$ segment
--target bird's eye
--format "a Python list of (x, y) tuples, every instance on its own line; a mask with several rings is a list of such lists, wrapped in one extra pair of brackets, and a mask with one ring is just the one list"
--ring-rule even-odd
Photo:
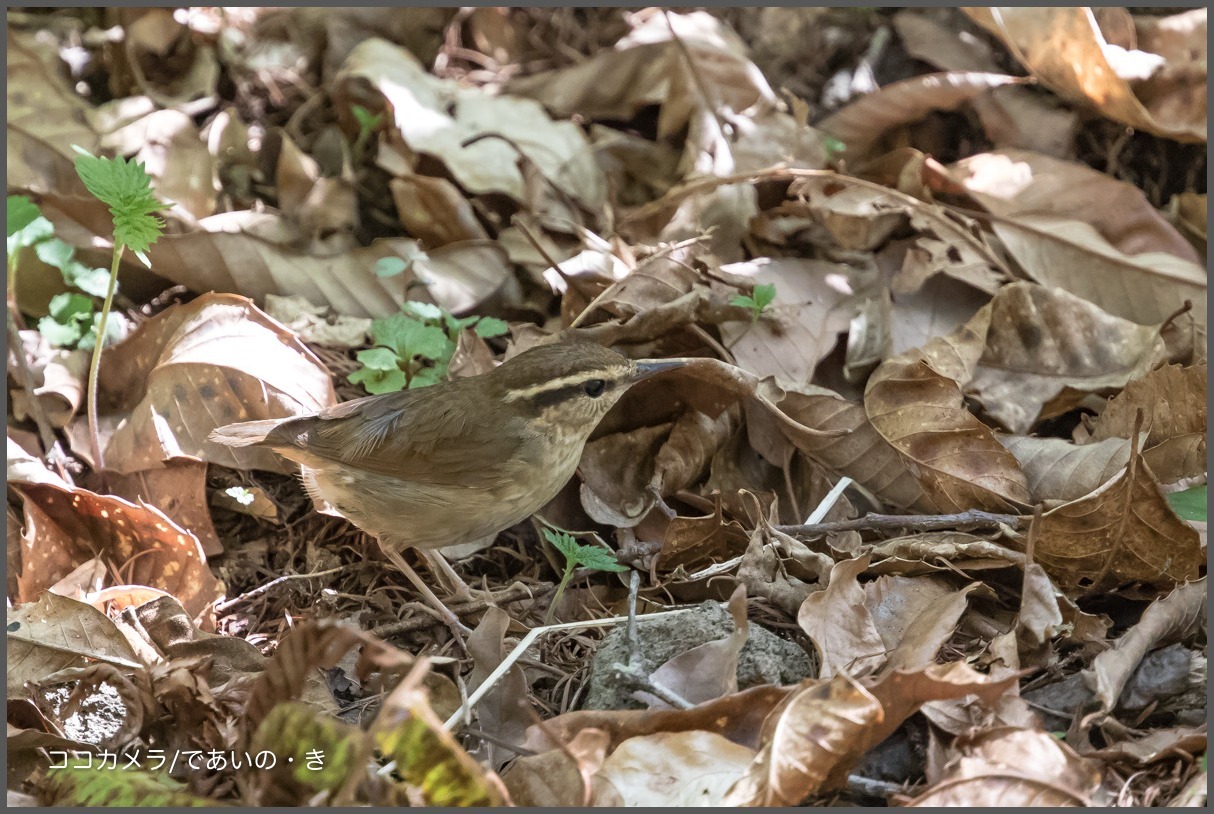
[(584, 383), (583, 388), (586, 395), (592, 398), (597, 398), (602, 395), (605, 390), (606, 382), (600, 379), (595, 379)]

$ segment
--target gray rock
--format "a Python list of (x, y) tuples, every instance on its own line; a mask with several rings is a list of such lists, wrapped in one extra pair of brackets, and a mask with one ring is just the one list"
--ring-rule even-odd
[[(696, 646), (727, 637), (735, 628), (725, 603), (706, 601), (697, 608), (681, 614), (648, 620), (641, 618), (638, 622), (638, 637), (642, 659), (641, 668), (647, 675), (672, 658)], [(797, 644), (784, 639), (752, 622), (749, 631), (749, 639), (740, 651), (737, 670), (739, 690), (763, 684), (791, 684), (817, 674), (816, 661)], [(605, 638), (592, 661), (584, 709), (645, 709), (646, 705), (632, 697), (633, 687), (619, 680), (613, 668), (616, 663), (628, 664), (627, 624), (620, 624)]]

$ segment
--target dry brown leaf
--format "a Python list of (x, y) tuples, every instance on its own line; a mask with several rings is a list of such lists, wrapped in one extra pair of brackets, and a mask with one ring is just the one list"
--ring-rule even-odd
[(953, 748), (948, 763), (937, 776), (928, 776), (931, 787), (908, 804), (916, 807), (935, 806), (1067, 806), (1085, 806), (1099, 803), (1093, 799), (1100, 789), (1101, 775), (1093, 762), (1080, 757), (1068, 746), (1045, 732), (1024, 729), (998, 728), (985, 731)]
[[(693, 704), (699, 704), (736, 693), (738, 689), (737, 672), (739, 652), (749, 639), (745, 585), (739, 584), (729, 600), (729, 610), (734, 622), (734, 630), (729, 636), (694, 647), (672, 658), (657, 668), (650, 677), (655, 684), (675, 692), (681, 698)], [(670, 708), (669, 704), (649, 693), (637, 692), (636, 697), (649, 705), (650, 709)]]
[(1072, 501), (1083, 497), (1108, 481), (1129, 463), (1131, 442), (1127, 439), (1110, 439), (1080, 446), (1064, 439), (998, 435), (998, 440), (1014, 455), (1026, 477), (1032, 501)]
[(432, 76), (411, 52), (386, 40), (370, 37), (352, 50), (336, 80), (336, 93), (339, 105), (368, 104), (367, 86), (390, 106), (389, 118), (394, 124), (388, 139), (399, 143), (398, 152), (430, 155), (440, 160), (458, 184), (473, 194), (501, 193), (521, 203), (530, 201), (520, 158), (539, 170), (545, 180), (592, 212), (598, 212), (605, 200), (606, 183), (580, 127), (570, 121), (553, 121), (537, 102), (516, 96), (491, 96), (483, 90)]
[(1124, 738), (1117, 739), (1104, 748), (1085, 753), (1086, 758), (1112, 762), (1129, 762), (1139, 767), (1170, 758), (1188, 759), (1192, 755), (1201, 754), (1206, 751), (1208, 739), (1207, 724), (1196, 726), (1179, 726), (1154, 729), (1142, 735), (1127, 734)]
[(809, 382), (819, 362), (829, 354), (836, 344), (838, 334), (848, 331), (849, 315), (836, 306), (852, 293), (847, 267), (842, 264), (796, 258), (762, 258), (723, 266), (720, 271), (752, 279), (756, 285), (775, 285), (775, 299), (757, 320), (724, 322), (720, 327), (722, 342), (729, 350), (738, 366), (758, 376), (772, 376), (798, 384)]
[[(1129, 60), (1167, 62), (1139, 51), (1129, 51), (1106, 42), (1091, 9), (1084, 7), (1038, 8), (993, 7), (964, 9), (969, 16), (1004, 42), (1012, 53), (1046, 86), (1071, 101), (1089, 103), (1110, 118), (1137, 129), (1185, 142), (1205, 142), (1206, 136), (1204, 86), (1200, 101), (1188, 93), (1181, 93), (1182, 98), (1195, 104), (1175, 104), (1171, 94), (1156, 95), (1146, 88), (1142, 99), (1135, 92), (1139, 86), (1120, 77), (1118, 68)], [(1188, 87), (1205, 84), (1204, 69), (1200, 76), (1189, 78)]]
[[(37, 330), (20, 331), (23, 349), (34, 383), (33, 395), (46, 417), (54, 427), (66, 427), (77, 413), (84, 401), (90, 353), (82, 350), (54, 349)], [(30, 419), (32, 406), (25, 390), (10, 391), (14, 416), (19, 420)], [(15, 354), (9, 354), (9, 374), (17, 381), (22, 381)]]
[(1207, 255), (1207, 195), (1188, 192), (1183, 192), (1173, 197), (1167, 208), (1167, 216), (1182, 232), (1203, 258)]
[[(1194, 263), (1200, 262), (1198, 255), (1188, 243), (1147, 200), (1143, 192), (1134, 186), (1075, 162), (1061, 160), (1025, 150), (1003, 149), (972, 156), (949, 166), (949, 176), (988, 211), (1003, 218), (1017, 218), (1023, 215), (1053, 215), (1080, 220), (1089, 224), (1117, 251), (1127, 256), (1151, 252), (1164, 252)], [(1092, 201), (1101, 201), (1101, 206), (1092, 206)]]
[(584, 806), (589, 804), (591, 796), (591, 779), (603, 764), (609, 743), (607, 734), (597, 729), (583, 729), (562, 749), (555, 749), (535, 755), (521, 757), (513, 762), (502, 777), (511, 800), (515, 806), (562, 807)]
[(888, 649), (866, 602), (865, 590), (856, 579), (868, 567), (869, 557), (865, 555), (858, 558), (839, 562), (832, 569), (827, 587), (808, 596), (798, 612), (797, 622), (818, 648), (821, 658), (821, 678), (830, 678), (842, 671), (850, 674), (872, 671), (885, 662)]
[(206, 556), (215, 556), (223, 552), (223, 546), (218, 537), (209, 512), (206, 488), (207, 464), (186, 459), (174, 459), (167, 462), (163, 469), (148, 469), (124, 475), (112, 472), (107, 475), (106, 485), (110, 494), (123, 498), (133, 503), (154, 506), (181, 527), (190, 531), (197, 537)]
[(629, 529), (643, 520), (654, 502), (654, 495), (646, 489), (653, 479), (655, 458), (671, 431), (671, 424), (662, 424), (603, 436), (586, 444), (578, 469), (582, 482), (580, 493), (582, 506), (593, 521)]
[(1144, 429), (1147, 433), (1143, 454), (1152, 472), (1161, 483), (1172, 483), (1204, 474), (1206, 470), (1207, 395), (1207, 365), (1203, 364), (1186, 367), (1171, 365), (1161, 367), (1128, 384), (1125, 389), (1111, 400), (1092, 425), (1089, 443), (1131, 437), (1138, 410), (1144, 411)]
[(863, 734), (882, 722), (885, 713), (877, 699), (847, 675), (840, 675), (829, 681), (805, 682), (764, 725), (766, 741), (746, 772), (729, 790), (721, 803), (728, 806), (795, 806), (810, 795), (828, 786), (831, 780), (858, 762), (869, 744)]
[(818, 123), (819, 128), (845, 144), (844, 155), (852, 159), (865, 155), (887, 130), (919, 120), (932, 111), (953, 110), (993, 89), (1026, 83), (1024, 78), (995, 73), (968, 71), (950, 71), (917, 76), (887, 85), (843, 107)]
[[(1063, 107), (1041, 93), (1025, 88), (1009, 87), (994, 90), (989, 94), (975, 98), (972, 104), (989, 139), (998, 147), (1019, 147), (1057, 156), (1072, 155), (1074, 135), (1078, 129), (1078, 117), (1074, 111)], [(907, 53), (940, 69), (951, 71), (1000, 71), (989, 44), (979, 38), (959, 35), (952, 8), (938, 17), (927, 11), (905, 9), (894, 14), (893, 25)]]
[(975, 570), (1023, 566), (1024, 554), (1015, 550), (971, 534), (947, 532), (929, 532), (891, 539), (874, 546), (869, 553), (874, 562), (867, 572), (877, 574), (896, 573), (911, 576), (943, 570), (966, 573)]
[(690, 487), (700, 480), (721, 450), (734, 435), (738, 427), (738, 418), (735, 410), (725, 410), (714, 419), (698, 411), (687, 411), (676, 421), (654, 459), (654, 469), (651, 485), (658, 494), (666, 496)]
[(1115, 642), (1112, 648), (1097, 655), (1084, 673), (1085, 682), (1093, 691), (1099, 703), (1099, 708), (1087, 715), (1081, 723), (1084, 728), (1102, 718), (1114, 708), (1125, 686), (1149, 651), (1176, 641), (1183, 641), (1191, 638), (1206, 627), (1207, 597), (1207, 580), (1203, 579), (1177, 586), (1171, 593), (1153, 603), (1134, 626)]
[[(907, 671), (923, 669), (934, 663), (944, 645), (955, 634), (957, 624), (968, 605), (968, 595), (981, 584), (972, 583), (958, 590), (948, 590), (945, 581), (933, 582), (931, 577), (884, 576), (869, 585), (869, 599), (878, 628), (890, 651), (887, 669)], [(898, 591), (892, 587), (906, 585), (906, 590)]]
[(240, 296), (213, 293), (168, 310), (143, 324), (129, 340), (104, 351), (100, 379), (103, 399), (130, 415), (110, 439), (105, 455), (107, 466), (123, 474), (161, 466), (170, 458), (195, 458), (235, 468), (258, 468), (282, 472), (291, 471), (279, 458), (265, 451), (225, 447), (206, 440), (215, 427), (236, 421), (311, 413), (336, 403), (328, 370), (299, 340)]
[(754, 749), (760, 747), (760, 730), (764, 720), (795, 688), (761, 685), (684, 710), (587, 710), (568, 712), (530, 728), (523, 746), (531, 751), (540, 752), (558, 748), (560, 743), (568, 743), (579, 733), (589, 729), (603, 730), (609, 737), (609, 750), (628, 739), (663, 732), (677, 732), (699, 730), (720, 734), (734, 743)]
[(95, 494), (83, 489), (67, 489), (50, 484), (30, 484), (20, 487), (25, 496), (26, 530), (21, 547), (21, 569), (18, 575), (19, 601), (30, 601), (89, 559), (99, 555), (122, 583), (159, 589), (176, 597), (193, 616), (198, 617), (223, 595), (223, 585), (212, 575), (198, 539), (154, 507), (133, 504), (121, 498)]
[(665, 732), (629, 739), (620, 744), (605, 761), (594, 777), (594, 806), (719, 806), (725, 794), (756, 756), (754, 750), (737, 744), (713, 732), (692, 731)]
[(181, 208), (191, 219), (204, 218), (215, 213), (219, 193), (215, 179), (215, 163), (191, 118), (180, 110), (159, 110), (146, 117), (144, 124), (146, 128), (143, 144), (132, 160), (143, 163), (146, 171), (152, 178), (152, 187), (160, 199)]
[(967, 324), (949, 336), (932, 339), (924, 346), (882, 363), (869, 379), (865, 394), (865, 410), (874, 428), (903, 457), (905, 466), (915, 472), (930, 502), (941, 512), (981, 509), (1004, 511), (1024, 506), (1029, 498), (1026, 482), (1013, 456), (998, 443), (993, 433), (965, 408), (961, 385), (970, 379), (981, 357), (981, 345), (990, 314), (988, 305)]
[(1153, 252), (1129, 256), (1118, 251), (1089, 224), (1055, 215), (1024, 215), (1016, 218), (995, 220), (991, 226), (1009, 252), (1032, 280), (1046, 286), (1062, 288), (1098, 306), (1106, 312), (1143, 325), (1159, 325), (1179, 311), (1186, 301), (1191, 302), (1200, 332), (1206, 330), (1206, 271), (1200, 266), (1167, 253)]
[[(508, 670), (476, 705), (477, 728), (494, 736), (500, 743), (486, 743), (485, 748), (487, 755), (472, 754), (485, 760), (496, 771), (516, 754), (506, 745), (521, 742), (531, 721), (530, 708), (526, 701), (528, 688), (526, 678), (521, 667), (516, 666)], [(467, 640), (466, 647), (473, 660), (473, 671), (468, 680), (468, 691), (473, 692), (487, 679), (510, 652), (504, 637), (511, 620), (504, 610), (491, 606)]]
[(1065, 592), (1088, 594), (1107, 592), (1127, 583), (1140, 582), (1161, 592), (1198, 576), (1198, 567), (1206, 561), (1196, 531), (1176, 516), (1139, 453), (1135, 452), (1125, 470), (1088, 495), (1043, 514), (1034, 556)]
[(401, 223), (410, 235), (414, 235), (428, 247), (434, 248), (467, 240), (486, 240), (489, 235), (476, 217), (472, 207), (456, 186), (446, 179), (413, 174), (391, 178), (389, 186)]
[(1017, 435), (1027, 433), (1038, 420), (1059, 415), (1077, 406), (1086, 394), (1120, 389), (1167, 359), (1167, 349), (1157, 326), (1145, 326), (1112, 316), (1090, 303), (1063, 291), (1020, 282), (1005, 287), (968, 323), (967, 330), (984, 343), (983, 352), (965, 385), (965, 392), (977, 400), (991, 416)]
[(128, 641), (106, 615), (87, 604), (45, 591), (36, 600), (8, 608), (8, 656), (7, 675), (9, 699), (27, 695), (26, 682), (38, 682), (65, 668), (85, 665), (89, 659), (136, 669), (142, 665)]

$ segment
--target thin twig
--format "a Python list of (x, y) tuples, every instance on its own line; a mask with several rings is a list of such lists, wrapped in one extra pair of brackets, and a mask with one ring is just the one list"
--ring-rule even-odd
[(955, 514), (939, 515), (896, 515), (870, 514), (858, 519), (809, 524), (775, 526), (776, 530), (794, 536), (819, 536), (830, 533), (846, 531), (887, 530), (929, 531), (981, 527), (994, 527), (1002, 524), (1015, 528), (1021, 528), (1029, 522), (1031, 517), (973, 510)]
[[(450, 610), (457, 616), (464, 616), (485, 611), (491, 604), (502, 605), (528, 599), (540, 599), (555, 591), (555, 584), (533, 589), (528, 586), (521, 585), (504, 590), (486, 598), (449, 606)], [(417, 617), (390, 623), (373, 628), (370, 632), (374, 635), (381, 638), (428, 628), (436, 624), (436, 620), (430, 617)], [(585, 574), (575, 572), (574, 579), (593, 573), (592, 569), (578, 569)]]
[(327, 570), (311, 573), (283, 575), (250, 591), (218, 604), (214, 607), (216, 612), (221, 612), (239, 603), (263, 594), (280, 585), (290, 581), (320, 577), (338, 573), (345, 570), (350, 566), (339, 566)]
[(617, 677), (636, 690), (648, 693), (656, 697), (674, 709), (683, 710), (689, 709), (696, 706), (672, 690), (653, 680), (651, 676), (636, 666), (617, 663), (612, 666)]

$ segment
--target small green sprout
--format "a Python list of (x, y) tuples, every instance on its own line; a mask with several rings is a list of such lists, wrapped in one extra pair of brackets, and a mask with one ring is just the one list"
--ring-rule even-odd
[[(103, 307), (95, 324), (94, 336), (108, 337), (108, 319), (116, 287), (119, 264), (124, 250), (129, 249), (146, 265), (150, 267), (146, 252), (163, 233), (164, 222), (155, 214), (169, 207), (157, 199), (151, 188), (151, 180), (143, 164), (121, 158), (99, 158), (78, 147), (74, 147), (79, 154), (75, 160), (76, 171), (90, 193), (108, 206), (112, 217), (114, 236), (111, 267), (108, 274)], [(104, 469), (96, 418), (97, 381), (103, 341), (94, 341), (88, 383), (87, 411), (94, 462), (98, 471)]]
[(612, 553), (594, 545), (581, 545), (567, 532), (554, 532), (549, 529), (543, 529), (543, 536), (565, 558), (565, 570), (545, 617), (544, 624), (549, 624), (566, 588), (571, 580), (575, 569), (580, 566), (600, 571), (619, 572), (628, 571), (627, 567), (618, 563)]
[(353, 160), (356, 165), (361, 163), (366, 148), (373, 134), (380, 128), (384, 121), (384, 114), (374, 114), (366, 108), (360, 105), (353, 105), (352, 112), (359, 127), (359, 131), (351, 150)]
[(751, 295), (737, 295), (730, 299), (729, 304), (750, 309), (752, 323), (756, 322), (765, 309), (774, 301), (776, 294), (776, 288), (774, 284), (760, 284), (755, 286)]
[(363, 366), (346, 377), (351, 383), (360, 384), (370, 393), (379, 394), (433, 385), (444, 380), (461, 331), (468, 327), (484, 339), (502, 335), (508, 331), (508, 324), (500, 319), (485, 317), (456, 318), (437, 305), (409, 300), (402, 307), (401, 312), (386, 318), (374, 320), (371, 329), (373, 347), (358, 352), (356, 358)]

